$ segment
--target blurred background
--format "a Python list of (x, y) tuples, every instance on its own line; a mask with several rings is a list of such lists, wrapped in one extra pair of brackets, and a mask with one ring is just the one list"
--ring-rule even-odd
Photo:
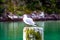
[[(14, 13), (15, 11), (15, 13), (18, 11), (24, 11), (25, 13), (25, 11), (29, 12), (27, 11), (39, 10), (43, 10), (48, 13), (50, 14), (54, 12), (55, 13), (59, 14), (60, 12), (60, 0), (0, 0), (0, 15), (3, 11), (5, 14), (5, 11), (6, 13), (10, 11), (10, 12)], [(2, 10), (6, 10), (4, 11)], [(17, 13), (17, 14), (18, 14), (19, 13)]]
[[(10, 20), (9, 18), (8, 15), (12, 16), (13, 15), (15, 17), (15, 19), (21, 19), (23, 14), (33, 14), (34, 13), (34, 11), (37, 11), (37, 13), (35, 13), (39, 15), (41, 12), (44, 12), (44, 19), (46, 20), (46, 19), (49, 19), (50, 20), (50, 19), (53, 19), (53, 20), (60, 20), (60, 0), (0, 0), (0, 22), (2, 20), (4, 21), (4, 20), (8, 20), (8, 19)], [(36, 18), (41, 19), (39, 16), (37, 17), (37, 15), (34, 16), (34, 17), (31, 18), (36, 19)], [(36, 18), (34, 18), (36, 16)], [(39, 12), (40, 12), (40, 13)], [(32, 16), (32, 15), (31, 15)], [(42, 19), (43, 19), (43, 18)]]

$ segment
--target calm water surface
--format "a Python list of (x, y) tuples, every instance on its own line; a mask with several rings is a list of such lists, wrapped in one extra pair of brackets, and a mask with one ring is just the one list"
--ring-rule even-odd
[[(25, 25), (25, 23), (21, 22), (0, 22), (0, 40), (23, 40), (23, 29)], [(40, 26), (38, 27), (44, 27), (44, 40), (60, 40), (60, 21), (47, 21), (41, 22), (43, 21), (37, 21), (39, 22), (35, 22)]]

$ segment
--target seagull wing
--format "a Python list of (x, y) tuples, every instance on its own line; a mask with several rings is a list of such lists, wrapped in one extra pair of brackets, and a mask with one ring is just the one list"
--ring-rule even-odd
[(28, 18), (24, 21), (26, 21), (26, 23), (30, 25), (34, 25), (35, 23), (32, 18)]

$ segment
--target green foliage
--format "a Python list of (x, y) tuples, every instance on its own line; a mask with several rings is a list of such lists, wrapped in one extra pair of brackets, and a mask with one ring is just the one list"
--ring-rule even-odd
[(23, 8), (23, 6), (19, 6), (19, 8), (18, 9), (22, 11), (23, 11), (24, 6)]
[[(6, 0), (0, 0), (0, 2), (2, 2), (4, 4), (5, 3), (5, 5), (8, 5), (6, 7), (7, 8), (7, 11), (13, 12), (12, 13), (15, 13), (16, 12), (16, 14), (18, 14), (18, 15), (23, 15), (24, 14), (16, 11), (23, 11), (23, 12), (28, 14), (31, 13), (31, 11), (34, 11), (34, 10), (42, 10), (48, 13), (52, 13), (53, 11), (58, 13), (60, 12), (60, 9), (59, 9), (56, 7), (56, 0), (50, 0), (50, 4), (52, 5), (48, 8), (46, 6), (43, 5), (44, 4), (40, 5), (41, 3), (43, 3), (43, 2), (40, 2), (40, 0), (9, 0), (6, 2)], [(5, 7), (3, 5), (2, 6), (0, 6), (0, 13), (2, 9)], [(21, 4), (20, 1), (22, 2), (22, 5), (20, 5)], [(23, 1), (25, 1), (23, 2)], [(26, 2), (24, 3), (24, 2)], [(26, 1), (27, 1), (27, 2)]]
[(33, 35), (33, 38), (34, 36), (36, 40), (42, 40), (41, 35), (39, 31), (35, 32), (35, 30), (33, 29), (27, 29), (26, 32), (26, 39), (29, 40), (30, 40), (29, 34)]
[(16, 15), (17, 14), (21, 16), (24, 14), (23, 11), (16, 11)]
[(13, 13), (15, 9), (14, 10), (15, 7), (13, 3), (12, 2), (8, 2), (7, 6), (8, 4), (7, 10), (8, 10)]
[(6, 0), (0, 0), (0, 2), (4, 3)]
[(27, 2), (27, 8), (33, 10), (43, 10), (48, 13), (52, 14), (54, 12), (52, 11), (59, 13), (60, 12), (60, 8), (59, 10), (56, 6), (56, 0), (50, 0), (50, 2), (51, 6), (49, 7), (48, 8), (43, 5), (41, 7), (39, 3), (41, 2), (38, 1), (34, 1), (29, 4)]
[(4, 11), (4, 6), (5, 0), (0, 0), (0, 13), (1, 15)]
[(32, 2), (28, 4), (27, 4), (26, 8), (33, 10), (41, 9), (40, 8), (39, 1), (34, 1)]
[(1, 14), (4, 8), (3, 5), (0, 5), (0, 12)]

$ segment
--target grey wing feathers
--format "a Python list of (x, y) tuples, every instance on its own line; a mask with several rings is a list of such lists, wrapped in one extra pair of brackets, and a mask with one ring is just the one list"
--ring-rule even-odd
[(34, 25), (35, 24), (33, 20), (30, 18), (29, 18), (25, 21), (31, 25)]

